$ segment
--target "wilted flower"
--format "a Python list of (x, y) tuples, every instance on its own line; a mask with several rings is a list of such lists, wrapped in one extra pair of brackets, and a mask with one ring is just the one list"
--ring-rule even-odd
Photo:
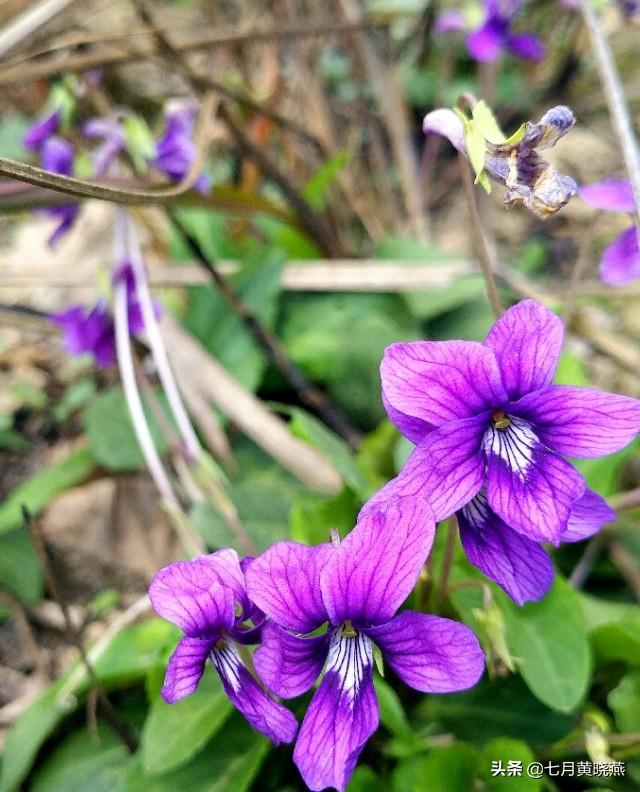
[[(527, 122), (522, 131), (513, 142), (496, 143), (485, 139), (485, 152), (484, 169), (491, 178), (507, 187), (504, 202), (508, 209), (519, 202), (543, 220), (554, 214), (567, 204), (577, 191), (577, 185), (571, 177), (561, 174), (540, 156), (538, 152), (551, 147), (572, 128), (575, 122), (575, 117), (570, 107), (556, 106), (545, 113), (538, 123)], [(452, 110), (442, 108), (433, 111), (424, 118), (423, 130), (426, 134), (433, 133), (445, 136), (459, 152), (466, 154), (464, 127), (461, 118)]]
[[(292, 542), (278, 542), (250, 564), (247, 570), (247, 585), (250, 597), (269, 618), (263, 629), (262, 643), (253, 657), (257, 670), (269, 689), (285, 699), (307, 692), (325, 667), (323, 678), (309, 705), (292, 755), (309, 789), (345, 788), (366, 742), (379, 726), (379, 710), (373, 682), (374, 643), (396, 675), (416, 690), (440, 693), (462, 690), (476, 684), (483, 671), (483, 653), (470, 628), (448, 619), (407, 611), (394, 615), (414, 586), (432, 544), (434, 523), (430, 507), (422, 498), (394, 500), (366, 511), (354, 530), (337, 546), (309, 547)], [(327, 632), (308, 636), (327, 621)]]
[[(49, 317), (51, 322), (63, 330), (65, 347), (72, 356), (91, 354), (99, 367), (105, 368), (115, 364), (115, 336), (113, 315), (106, 301), (102, 298), (92, 307), (77, 305), (58, 313), (53, 314)], [(128, 330), (130, 335), (134, 336), (144, 332), (144, 323), (140, 306), (137, 298), (134, 279), (129, 262), (125, 260), (115, 269), (114, 281), (125, 280), (127, 288)], [(160, 313), (160, 305), (154, 304), (155, 312)]]
[[(640, 259), (639, 232), (635, 225), (625, 231), (603, 251), (600, 261), (600, 276), (603, 281), (611, 285), (621, 285), (640, 277)], [(625, 212), (634, 216), (636, 209), (630, 182), (622, 180), (608, 180), (603, 182), (584, 186), (579, 189), (580, 197), (592, 206), (606, 211)]]
[(594, 458), (617, 452), (640, 432), (640, 400), (591, 389), (551, 384), (563, 341), (563, 327), (559, 318), (535, 301), (523, 301), (509, 310), (492, 328), (484, 343), (461, 341), (398, 343), (387, 347), (381, 367), (383, 401), (389, 416), (402, 433), (417, 445), (398, 477), (374, 497), (372, 504), (397, 495), (427, 497), (438, 521), (459, 510), (462, 541), (471, 561), (499, 584), (518, 602), (539, 598), (552, 582), (549, 564), (535, 544), (575, 541), (591, 534), (615, 515), (598, 495), (587, 490), (582, 476), (564, 457)]
[[(152, 164), (158, 169), (163, 172), (171, 179), (176, 182), (182, 180), (187, 173), (196, 155), (196, 148), (193, 139), (196, 111), (195, 106), (188, 102), (179, 102), (169, 107), (165, 117), (165, 130), (156, 145), (156, 154)], [(206, 193), (210, 190), (211, 184), (210, 178), (203, 172), (196, 182), (193, 188), (202, 193)]]
[(216, 669), (229, 699), (255, 729), (269, 737), (275, 744), (293, 741), (297, 728), (296, 719), (289, 710), (270, 698), (244, 664), (237, 647), (259, 642), (264, 618), (247, 597), (244, 573), (235, 550), (223, 549), (209, 555), (169, 565), (156, 574), (149, 588), (150, 600), (157, 613), (180, 628), (184, 634), (169, 661), (161, 694), (169, 704), (195, 692), (203, 673), (206, 661), (210, 660)]
[(61, 122), (61, 110), (55, 110), (38, 119), (29, 126), (23, 138), (23, 144), (25, 148), (32, 150), (40, 150), (44, 144), (49, 138), (57, 133)]

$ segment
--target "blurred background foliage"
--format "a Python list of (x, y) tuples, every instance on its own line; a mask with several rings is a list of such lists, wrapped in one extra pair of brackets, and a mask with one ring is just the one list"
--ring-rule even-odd
[[(336, 478), (322, 486), (296, 468), (295, 451), (274, 452), (233, 410), (216, 404), (210, 370), (179, 372), (181, 389), (199, 394), (189, 406), (201, 436), (217, 462), (223, 498), (195, 497), (188, 510), (195, 530), (209, 549), (238, 544), (229, 516), (240, 522), (259, 551), (280, 538), (316, 543), (351, 529), (361, 504), (399, 470), (411, 447), (384, 418), (377, 368), (385, 345), (406, 339), (483, 338), (493, 319), (473, 259), (456, 159), (445, 142), (421, 138), (421, 117), (434, 106), (449, 105), (466, 89), (487, 99), (507, 131), (559, 101), (575, 107), (579, 124), (552, 157), (580, 182), (598, 180), (621, 167), (579, 17), (552, 1), (526, 3), (526, 24), (548, 44), (547, 59), (535, 66), (508, 58), (481, 67), (468, 57), (462, 39), (433, 33), (440, 5), (419, 0), (340, 0), (323, 9), (301, 0), (157, 3), (157, 24), (177, 35), (241, 33), (239, 39), (182, 54), (214, 81), (241, 134), (221, 120), (207, 166), (215, 182), (211, 197), (177, 200), (172, 208), (211, 263), (236, 266), (228, 281), (262, 327), (279, 339), (288, 359), (341, 410), (359, 436), (356, 450), (311, 412), (244, 322), (205, 275), (196, 277), (193, 251), (160, 209), (134, 209), (151, 273), (170, 262), (175, 275), (154, 291), (208, 357), (222, 365), (242, 390), (258, 396), (257, 425), (275, 415), (280, 432), (318, 450)], [(103, 204), (88, 203), (78, 226), (56, 251), (46, 249), (47, 222), (37, 214), (16, 213), (15, 199), (3, 193), (0, 356), (0, 728), (4, 745), (0, 790), (44, 792), (291, 792), (302, 788), (287, 747), (272, 748), (232, 708), (210, 670), (196, 694), (170, 707), (158, 696), (165, 667), (178, 635), (174, 627), (149, 615), (140, 599), (154, 570), (184, 554), (145, 474), (116, 372), (67, 358), (56, 335), (34, 310), (49, 312), (94, 291), (108, 258), (110, 215)], [(554, 550), (558, 579), (544, 601), (518, 608), (455, 552), (447, 598), (437, 598), (447, 537), (443, 526), (411, 605), (437, 609), (474, 627), (489, 655), (488, 673), (473, 691), (445, 696), (419, 696), (390, 676), (377, 679), (382, 726), (367, 746), (348, 792), (632, 790), (640, 786), (640, 545), (637, 512), (630, 511), (593, 543)], [(596, 283), (598, 253), (617, 231), (616, 217), (598, 215), (577, 200), (544, 225), (519, 210), (506, 215), (496, 189), (480, 203), (487, 236), (500, 261), (500, 283), (506, 300), (532, 296), (572, 314), (558, 380), (640, 395), (638, 286), (616, 291)], [(31, 117), (41, 111), (50, 83), (104, 64), (102, 88), (79, 99), (77, 113), (88, 117), (104, 106), (126, 105), (153, 126), (167, 97), (189, 94), (189, 81), (162, 58), (135, 51), (134, 41), (153, 45), (132, 3), (90, 1), (68, 6), (6, 55), (1, 73), (0, 155), (24, 160), (20, 139)], [(492, 761), (605, 761), (608, 756), (627, 763), (621, 778), (492, 777)], [(579, 463), (591, 487), (609, 498), (637, 486), (640, 479), (640, 443), (610, 458)], [(601, 3), (637, 119), (638, 32)], [(145, 404), (158, 450), (171, 454), (172, 425), (152, 370)], [(24, 506), (38, 525), (64, 602), (52, 590), (23, 519)], [(98, 681), (138, 746), (132, 752), (118, 739), (95, 696)], [(320, 288), (287, 286), (287, 276), (333, 259), (335, 268)], [(97, 677), (90, 680), (63, 619), (61, 604), (67, 605)], [(363, 260), (360, 286), (341, 290), (340, 269), (357, 256)], [(577, 257), (585, 259), (583, 283), (568, 299), (568, 284)], [(375, 264), (398, 270), (392, 288), (375, 284)], [(358, 30), (309, 34), (317, 26), (356, 23)], [(0, 21), (7, 26), (22, 4), (3, 3)], [(273, 168), (251, 155), (247, 141), (265, 154)], [(329, 251), (315, 229), (319, 222), (333, 243)], [(295, 205), (277, 173), (304, 203)], [(265, 39), (251, 35), (256, 29), (277, 31)]]

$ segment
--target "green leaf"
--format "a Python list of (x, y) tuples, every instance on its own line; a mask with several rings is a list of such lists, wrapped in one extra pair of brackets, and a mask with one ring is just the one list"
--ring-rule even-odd
[[(542, 789), (543, 783), (542, 779), (531, 778), (527, 774), (527, 766), (536, 759), (530, 747), (523, 741), (505, 737), (493, 739), (486, 744), (482, 752), (482, 759), (480, 765), (482, 777), (486, 784), (486, 788), (492, 792), (537, 792)], [(491, 775), (491, 767), (493, 762), (501, 762), (506, 772), (510, 761), (519, 762), (520, 775)]]
[(379, 777), (372, 768), (366, 765), (359, 765), (356, 769), (347, 787), (347, 792), (379, 792), (383, 787)]
[(0, 792), (15, 792), (28, 773), (36, 757), (41, 745), (53, 732), (58, 724), (74, 707), (75, 703), (66, 698), (62, 699), (58, 695), (65, 682), (63, 677), (42, 694), (21, 714), (8, 734), (5, 745), (0, 782)]
[(39, 600), (43, 592), (42, 570), (30, 538), (25, 528), (21, 528), (0, 537), (0, 587), (12, 592), (22, 602), (26, 604), (33, 604)]
[[(0, 792), (14, 792), (28, 774), (41, 746), (62, 720), (77, 708), (80, 696), (86, 693), (90, 685), (86, 672), (78, 663), (36, 699), (19, 717), (7, 736), (0, 780)], [(133, 683), (145, 678), (151, 670), (164, 666), (163, 654), (168, 642), (177, 641), (178, 631), (174, 626), (158, 617), (118, 632), (105, 652), (93, 664), (97, 678), (108, 687)]]
[(36, 773), (30, 792), (122, 792), (126, 771), (130, 756), (126, 748), (115, 736), (111, 730), (101, 726), (99, 733), (98, 743), (87, 728), (74, 732), (48, 756), (44, 764)]
[(281, 337), (289, 355), (304, 371), (310, 379), (325, 384), (333, 400), (364, 426), (376, 426), (385, 416), (380, 399), (379, 367), (385, 347), (394, 342), (414, 340), (422, 335), (419, 323), (410, 315), (402, 298), (398, 295), (380, 294), (351, 294), (338, 293), (330, 295), (287, 295), (283, 308)]
[(484, 100), (479, 100), (472, 110), (472, 118), (476, 127), (486, 141), (497, 144), (504, 143), (506, 139), (491, 109)]
[(230, 701), (224, 691), (217, 675), (208, 669), (194, 694), (171, 705), (158, 696), (153, 702), (143, 728), (141, 742), (142, 761), (144, 772), (151, 775), (161, 774), (178, 767), (182, 765), (201, 749), (226, 721), (233, 709)]
[(161, 618), (152, 618), (123, 630), (116, 635), (107, 649), (94, 664), (94, 670), (99, 679), (108, 687), (112, 687), (131, 684), (145, 678), (151, 669), (164, 666), (164, 650), (166, 646), (177, 643), (179, 632), (176, 627)]
[(585, 477), (588, 486), (607, 498), (618, 492), (621, 473), (624, 467), (633, 456), (638, 454), (640, 447), (640, 440), (636, 439), (622, 450), (603, 458), (574, 460), (575, 465)]
[(520, 142), (524, 136), (526, 129), (526, 123), (522, 123), (521, 126), (504, 141), (508, 145), (514, 145)]
[(459, 742), (450, 746), (434, 748), (427, 756), (421, 756), (401, 761), (392, 772), (392, 792), (432, 792), (439, 790), (450, 792), (472, 792), (479, 759), (478, 751), (468, 744)]
[(345, 488), (339, 495), (332, 497), (324, 497), (320, 495), (311, 494), (298, 498), (292, 505), (289, 515), (289, 523), (291, 538), (295, 541), (312, 545), (323, 543), (329, 540), (331, 528), (336, 529), (341, 536), (346, 535), (355, 524), (359, 506), (353, 493)]
[[(91, 404), (85, 412), (84, 418), (85, 428), (91, 451), (96, 460), (108, 470), (121, 472), (137, 470), (143, 466), (144, 460), (136, 438), (123, 391), (118, 385), (100, 394)], [(163, 453), (167, 447), (167, 442), (158, 423), (147, 406), (145, 413), (154, 442), (159, 452)]]
[(347, 151), (340, 151), (333, 155), (324, 165), (320, 167), (307, 183), (302, 190), (303, 195), (311, 206), (316, 210), (321, 211), (326, 208), (328, 190), (335, 181), (338, 175), (346, 166), (349, 159), (349, 155)]
[(395, 475), (394, 458), (394, 452), (400, 436), (395, 426), (388, 420), (384, 420), (371, 432), (364, 437), (356, 453), (355, 458), (357, 465), (366, 477), (371, 486), (377, 490)]
[(93, 397), (96, 391), (95, 381), (87, 376), (71, 384), (51, 410), (56, 421), (65, 421), (73, 414), (86, 405)]
[(15, 113), (7, 110), (3, 115), (2, 125), (0, 123), (0, 154), (4, 157), (16, 160), (24, 159), (25, 151), (22, 145), (22, 140), (30, 122), (24, 115)]
[[(248, 440), (244, 439), (234, 445), (234, 452), (241, 476), (233, 479), (227, 493), (234, 505), (241, 521), (260, 553), (276, 540), (288, 537), (289, 514), (293, 503), (303, 495), (310, 492), (293, 476), (277, 464), (260, 449)], [(191, 518), (194, 526), (210, 547), (238, 547), (236, 538), (213, 505), (206, 502), (196, 505), (191, 511)]]
[(297, 436), (324, 453), (342, 475), (346, 484), (364, 500), (373, 494), (372, 488), (364, 475), (357, 465), (352, 452), (344, 441), (312, 415), (301, 408), (291, 408), (286, 411), (291, 414), (292, 419), (289, 425), (292, 432)]
[(254, 731), (239, 713), (233, 713), (222, 731), (183, 767), (162, 775), (153, 775), (145, 774), (141, 762), (134, 764), (128, 771), (124, 792), (176, 792), (181, 789), (190, 792), (246, 792), (256, 777), (270, 748), (269, 740)]
[(399, 698), (397, 694), (389, 684), (383, 679), (376, 675), (374, 682), (380, 710), (380, 717), (382, 725), (394, 736), (400, 738), (414, 737), (415, 736)]
[(41, 513), (51, 500), (66, 490), (83, 482), (88, 478), (95, 466), (95, 461), (89, 449), (80, 448), (61, 460), (50, 465), (37, 473), (14, 489), (0, 507), (0, 535), (20, 526), (23, 521), (21, 507), (25, 506), (33, 517)]
[(614, 713), (618, 729), (622, 732), (640, 732), (640, 670), (636, 670), (624, 676), (618, 686), (609, 693), (608, 700), (609, 707)]
[(589, 684), (591, 671), (591, 655), (578, 595), (572, 587), (557, 575), (553, 587), (543, 600), (519, 607), (503, 594), (496, 600), (504, 615), (508, 646), (522, 676), (533, 694), (549, 707), (560, 712), (573, 712), (584, 698)]
[(603, 624), (594, 629), (590, 636), (596, 662), (598, 666), (608, 663), (621, 661), (633, 665), (640, 665), (640, 614), (635, 606), (631, 610), (616, 620), (609, 623)]
[[(256, 342), (242, 319), (231, 310), (213, 286), (203, 286), (190, 289), (189, 306), (183, 318), (184, 326), (247, 388), (254, 391), (261, 381), (267, 362), (264, 352)], [(280, 250), (272, 248), (261, 251), (245, 264), (240, 272), (228, 279), (241, 299), (254, 313), (266, 328), (273, 327), (277, 312), (283, 262), (283, 256)]]
[(553, 712), (532, 696), (518, 675), (512, 675), (506, 678), (489, 681), (486, 677), (474, 688), (466, 692), (441, 696), (429, 696), (422, 699), (417, 706), (412, 720), (419, 726), (433, 730), (450, 732), (462, 739), (482, 747), (490, 738), (507, 736), (524, 740), (534, 747), (542, 747), (565, 736), (574, 725), (573, 717)]
[(128, 113), (123, 120), (127, 149), (133, 161), (135, 169), (137, 173), (146, 173), (148, 169), (148, 160), (154, 157), (155, 151), (155, 142), (152, 133), (143, 117), (135, 113)]

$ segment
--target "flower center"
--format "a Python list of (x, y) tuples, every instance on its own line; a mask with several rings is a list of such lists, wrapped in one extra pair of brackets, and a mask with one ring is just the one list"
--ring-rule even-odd
[(501, 411), (497, 411), (492, 414), (490, 423), (483, 438), (483, 446), (485, 453), (495, 455), (501, 458), (511, 471), (518, 474), (521, 478), (525, 478), (528, 470), (533, 462), (535, 452), (540, 445), (538, 438), (529, 423), (517, 417), (509, 417)]
[(367, 635), (354, 629), (351, 621), (347, 620), (334, 630), (331, 636), (325, 674), (335, 674), (337, 678), (337, 688), (351, 707), (365, 679), (370, 676), (373, 662), (373, 645)]
[(357, 636), (357, 632), (353, 626), (351, 620), (345, 620), (342, 626), (342, 636), (348, 638), (353, 638)]
[(499, 410), (492, 413), (491, 418), (493, 425), (496, 429), (503, 430), (508, 428), (511, 423), (511, 420), (503, 411)]

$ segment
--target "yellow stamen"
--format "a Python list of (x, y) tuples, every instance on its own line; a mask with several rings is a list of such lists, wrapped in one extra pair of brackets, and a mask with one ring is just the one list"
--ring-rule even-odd
[(511, 424), (511, 419), (502, 411), (496, 411), (492, 414), (491, 418), (495, 428), (498, 429), (505, 429)]
[(345, 637), (349, 637), (351, 638), (356, 637), (357, 633), (352, 624), (351, 620), (345, 620), (342, 631), (342, 635)]

